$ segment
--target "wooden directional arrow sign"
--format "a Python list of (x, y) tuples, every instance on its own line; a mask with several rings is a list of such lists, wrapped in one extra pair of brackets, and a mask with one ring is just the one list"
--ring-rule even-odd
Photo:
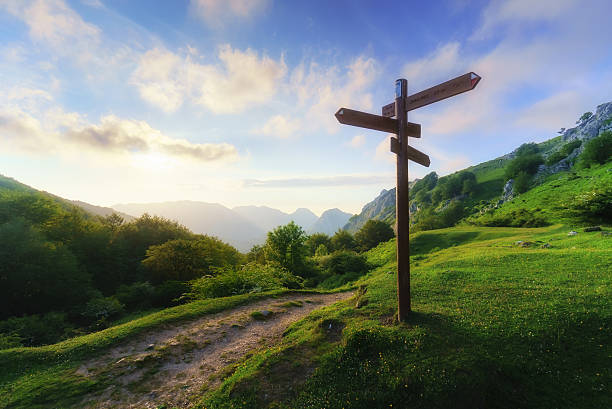
[[(407, 155), (408, 159), (420, 164), (423, 166), (428, 167), (430, 166), (430, 160), (429, 156), (408, 145), (407, 148)], [(401, 146), (397, 138), (391, 137), (390, 139), (391, 151), (396, 154), (400, 153)]]
[[(398, 121), (394, 119), (345, 108), (341, 108), (336, 112), (335, 116), (339, 122), (343, 124), (366, 128), (391, 133), (398, 134)], [(419, 138), (421, 137), (421, 125), (408, 122), (406, 125), (406, 132), (408, 136)]]
[[(410, 111), (439, 101), (470, 90), (474, 89), (479, 82), (481, 77), (474, 73), (470, 72), (420, 92), (406, 97), (405, 110)], [(392, 117), (396, 115), (395, 110), (395, 101), (382, 107), (382, 115), (386, 117)]]
[(395, 108), (396, 105), (395, 102), (390, 103), (382, 107), (382, 116), (387, 117), (393, 117), (396, 115)]
[(475, 73), (470, 72), (425, 90), (409, 96), (406, 99), (405, 110), (410, 111), (430, 104), (453, 96), (474, 89), (480, 80), (482, 78)]

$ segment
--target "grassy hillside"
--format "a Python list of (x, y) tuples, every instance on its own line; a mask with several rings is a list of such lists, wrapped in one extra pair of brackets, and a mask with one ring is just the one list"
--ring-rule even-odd
[(413, 314), (409, 321), (398, 325), (394, 320), (396, 282), (393, 240), (367, 253), (369, 261), (379, 266), (359, 283), (362, 287), (357, 300), (327, 308), (290, 327), (278, 348), (262, 351), (236, 367), (220, 389), (204, 396), (200, 407), (212, 408), (269, 407), (304, 408), (361, 408), (384, 407), (445, 408), (540, 408), (563, 407), (600, 408), (612, 406), (612, 396), (608, 390), (612, 377), (612, 345), (608, 342), (612, 334), (612, 247), (611, 236), (596, 232), (567, 236), (567, 227), (557, 226), (531, 229), (461, 227), (417, 233), (412, 240), (412, 286)]
[[(543, 183), (516, 197), (512, 200), (503, 204), (500, 208), (484, 216), (479, 216), (470, 221), (485, 222), (489, 219), (496, 218), (501, 218), (507, 215), (515, 214), (521, 210), (527, 209), (550, 223), (564, 223), (576, 226), (586, 225), (593, 221), (585, 211), (577, 212), (572, 208), (584, 195), (591, 196), (597, 191), (603, 189), (612, 190), (612, 165), (609, 161), (606, 165), (594, 165), (590, 168), (573, 171), (561, 172), (548, 176)], [(612, 209), (612, 203), (609, 203), (610, 209)]]

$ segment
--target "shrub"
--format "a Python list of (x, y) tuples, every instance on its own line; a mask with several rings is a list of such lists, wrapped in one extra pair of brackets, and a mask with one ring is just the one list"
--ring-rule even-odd
[(364, 255), (360, 255), (352, 251), (338, 251), (328, 256), (321, 257), (319, 262), (322, 270), (329, 274), (337, 274), (356, 273), (363, 274), (367, 272), (371, 267), (368, 263)]
[(308, 249), (309, 255), (313, 256), (322, 244), (326, 249), (331, 249), (331, 238), (327, 234), (321, 233), (315, 233), (306, 238), (305, 244)]
[(161, 282), (169, 280), (188, 281), (206, 274), (213, 274), (216, 268), (235, 267), (241, 262), (242, 256), (235, 248), (214, 237), (202, 235), (194, 239), (180, 239), (172, 240), (160, 245), (151, 246), (146, 252), (146, 258), (141, 262), (150, 272), (156, 281)]
[(552, 153), (547, 157), (546, 162), (545, 162), (547, 166), (551, 166), (557, 163), (566, 157), (561, 150)]
[(116, 292), (115, 296), (120, 303), (124, 304), (127, 309), (142, 309), (150, 307), (156, 289), (148, 282), (137, 282), (129, 285), (121, 285)]
[(523, 171), (520, 171), (514, 180), (514, 184), (513, 189), (515, 193), (522, 193), (526, 192), (529, 188), (531, 184), (531, 177), (527, 172)]
[(190, 284), (185, 282), (173, 280), (168, 280), (155, 287), (152, 304), (157, 307), (167, 307), (177, 305), (181, 303), (181, 297), (190, 291)]
[(527, 143), (523, 144), (517, 149), (515, 153), (516, 157), (537, 154), (540, 152), (539, 146), (535, 143), (531, 142), (533, 143)]
[(577, 148), (582, 144), (582, 141), (578, 139), (570, 142), (566, 144), (558, 150), (549, 155), (546, 161), (546, 165), (551, 166), (557, 163), (568, 156)]
[(328, 248), (324, 245), (326, 244), (320, 244), (317, 248), (314, 255), (316, 257), (324, 256), (329, 254)]
[(395, 236), (392, 228), (386, 223), (382, 221), (369, 219), (355, 235), (355, 239), (357, 243), (358, 247), (361, 251), (366, 251), (377, 246), (379, 243), (388, 241)]
[(211, 298), (224, 297), (233, 295), (264, 291), (286, 287), (289, 288), (300, 288), (302, 284), (302, 280), (283, 269), (269, 265), (261, 265), (253, 263), (249, 263), (239, 271), (228, 270), (215, 276), (207, 276), (194, 280), (191, 284), (191, 288), (190, 297), (198, 299), (203, 298)]
[(86, 304), (82, 312), (83, 316), (93, 321), (104, 321), (117, 316), (123, 312), (124, 307), (115, 297), (99, 297), (91, 300)]
[(531, 153), (517, 157), (508, 163), (505, 173), (506, 179), (515, 178), (520, 172), (524, 172), (530, 175), (532, 175), (536, 173), (540, 164), (545, 163), (541, 155), (537, 153)]
[(0, 344), (5, 343), (5, 347), (20, 346), (36, 346), (55, 343), (63, 339), (72, 328), (71, 324), (67, 322), (65, 313), (50, 312), (43, 315), (33, 315), (21, 317), (13, 317), (0, 322)]
[(612, 209), (612, 186), (609, 184), (602, 183), (589, 191), (578, 195), (570, 202), (566, 205), (569, 209), (577, 213), (582, 219), (608, 222), (612, 221), (612, 212), (609, 210)]
[(549, 225), (548, 221), (543, 216), (536, 214), (536, 212), (525, 209), (518, 209), (505, 213), (501, 213), (492, 212), (478, 218), (470, 221), (471, 223), (482, 226), (497, 227), (540, 227)]
[(22, 338), (15, 334), (4, 334), (0, 333), (0, 350), (4, 349), (20, 347), (24, 346), (21, 344)]
[(355, 240), (353, 236), (349, 232), (345, 230), (339, 229), (334, 235), (331, 239), (332, 249), (335, 250), (355, 250), (357, 245)]
[(589, 167), (594, 164), (603, 164), (612, 159), (612, 131), (605, 131), (597, 137), (592, 139), (586, 143), (584, 149), (579, 158), (581, 168), (582, 167)]

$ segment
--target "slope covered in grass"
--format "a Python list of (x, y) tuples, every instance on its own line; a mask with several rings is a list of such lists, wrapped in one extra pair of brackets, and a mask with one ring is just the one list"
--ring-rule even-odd
[(293, 325), (277, 348), (263, 351), (234, 368), (220, 389), (204, 396), (200, 407), (212, 408), (269, 407), (304, 408), (363, 408), (386, 407), (437, 408), (540, 408), (563, 407), (600, 408), (612, 406), (612, 397), (608, 390), (612, 377), (612, 346), (608, 341), (612, 335), (612, 237), (596, 232), (567, 236), (568, 227), (558, 226), (530, 229), (462, 227), (418, 233), (413, 239), (412, 272), (413, 312), (409, 322), (398, 324), (394, 321), (396, 280), (394, 242), (385, 243), (368, 253), (369, 261), (379, 266), (361, 281), (362, 288), (356, 299), (320, 311)]
[[(486, 223), (490, 220), (514, 214), (525, 209), (548, 223), (562, 223), (577, 226), (606, 221), (600, 217), (590, 217), (588, 213), (584, 211), (577, 212), (573, 207), (578, 200), (584, 195), (592, 195), (595, 191), (607, 188), (608, 192), (612, 187), (612, 165), (609, 163), (604, 165), (594, 165), (590, 168), (566, 172), (561, 172), (551, 175), (541, 184), (505, 203), (497, 209), (484, 215), (478, 215), (467, 221), (475, 223)], [(612, 196), (606, 199), (612, 212)]]

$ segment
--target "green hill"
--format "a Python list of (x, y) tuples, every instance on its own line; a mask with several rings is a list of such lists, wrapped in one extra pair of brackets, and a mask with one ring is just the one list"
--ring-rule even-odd
[[(556, 222), (573, 223), (581, 225), (606, 221), (596, 217), (584, 217), (583, 212), (572, 211), (573, 198), (588, 194), (612, 183), (606, 170), (596, 171), (597, 165), (587, 169), (580, 169), (579, 158), (588, 142), (612, 130), (612, 102), (598, 105), (595, 114), (580, 119), (576, 127), (564, 130), (563, 134), (538, 144), (526, 144), (510, 153), (443, 177), (432, 172), (423, 179), (412, 182), (410, 194), (411, 221), (413, 230), (427, 230), (452, 226), (462, 221), (489, 224), (490, 214), (479, 222), (474, 219), (485, 213), (495, 213), (499, 215), (497, 225), (516, 226), (533, 226)], [(355, 233), (368, 219), (383, 220), (392, 225), (395, 223), (395, 188), (384, 192), (371, 202), (365, 205), (361, 213), (352, 217), (345, 229)], [(518, 156), (531, 153), (532, 166), (529, 174), (524, 174), (519, 177), (509, 175), (511, 166), (517, 166)], [(523, 224), (503, 224), (504, 215), (517, 214), (521, 211)]]
[[(394, 321), (396, 276), (387, 272), (395, 270), (395, 242), (390, 241), (369, 252), (367, 257), (378, 268), (357, 283), (361, 288), (357, 300), (331, 307), (291, 326), (277, 348), (258, 353), (234, 369), (219, 389), (206, 395), (199, 407), (222, 408), (284, 407), (291, 408), (379, 408), (386, 407), (437, 408), (540, 408), (563, 407), (602, 408), (612, 405), (612, 398), (607, 387), (612, 379), (611, 346), (608, 341), (612, 333), (612, 276), (612, 236), (594, 232), (568, 236), (566, 227), (553, 226), (535, 229), (465, 227), (416, 233), (412, 239), (412, 296), (414, 312), (408, 322), (399, 325)], [(343, 333), (341, 343), (334, 335), (334, 327)], [(313, 363), (317, 368), (311, 377), (303, 375), (311, 372)], [(272, 381), (275, 393), (268, 392)], [(516, 245), (518, 241), (532, 245)]]

